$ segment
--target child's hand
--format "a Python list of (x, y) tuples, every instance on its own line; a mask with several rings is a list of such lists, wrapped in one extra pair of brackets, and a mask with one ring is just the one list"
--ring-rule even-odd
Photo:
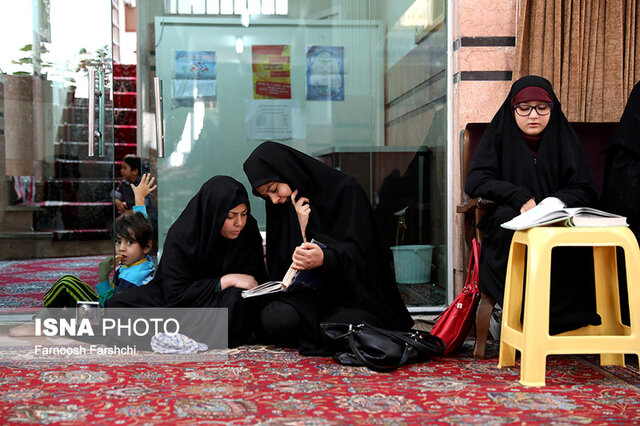
[(100, 262), (98, 267), (99, 269), (99, 282), (103, 282), (108, 280), (110, 272), (114, 269), (116, 260), (113, 256), (109, 256), (104, 259)]
[(134, 184), (130, 184), (135, 197), (135, 205), (140, 206), (145, 205), (145, 198), (158, 187), (154, 185), (155, 177), (151, 177), (151, 175), (147, 173), (142, 175), (139, 185), (135, 186)]
[(128, 206), (122, 201), (116, 198), (115, 199), (114, 198), (115, 202), (116, 209), (119, 214), (124, 214), (128, 210)]
[(297, 188), (291, 195), (291, 200), (293, 204), (297, 214), (304, 242), (306, 242), (306, 228), (308, 223), (310, 211), (311, 211), (310, 206), (309, 200), (305, 197), (301, 197), (296, 201), (296, 197), (298, 193)]

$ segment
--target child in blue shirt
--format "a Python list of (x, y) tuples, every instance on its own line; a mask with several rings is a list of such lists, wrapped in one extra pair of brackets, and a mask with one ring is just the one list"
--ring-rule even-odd
[[(108, 257), (99, 264), (99, 282), (95, 287), (101, 306), (114, 294), (122, 289), (144, 285), (152, 280), (155, 270), (153, 262), (149, 255), (152, 245), (152, 228), (146, 214), (145, 206), (135, 205), (132, 213), (123, 215), (117, 218), (115, 224), (115, 245), (116, 257)], [(117, 262), (113, 280), (109, 281), (109, 273), (114, 267)]]
[[(99, 301), (101, 306), (118, 291), (126, 288), (144, 285), (151, 281), (155, 272), (155, 267), (149, 253), (152, 247), (153, 229), (148, 219), (144, 202), (146, 196), (156, 189), (157, 185), (153, 185), (155, 179), (145, 173), (137, 186), (131, 185), (135, 196), (135, 205), (132, 213), (122, 215), (115, 220), (115, 248), (116, 256), (109, 256), (99, 263), (99, 281), (94, 290), (91, 286), (74, 275), (68, 274), (59, 279), (44, 296), (43, 301), (45, 308), (74, 308), (79, 301)], [(33, 324), (26, 324), (10, 329), (10, 336), (24, 336), (33, 335)], [(113, 279), (109, 282), (109, 274), (115, 268)], [(45, 316), (46, 309), (40, 312)]]

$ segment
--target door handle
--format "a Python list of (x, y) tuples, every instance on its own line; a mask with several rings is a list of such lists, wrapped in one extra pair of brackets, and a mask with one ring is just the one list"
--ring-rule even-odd
[[(103, 94), (104, 92), (104, 70), (99, 70), (99, 81), (98, 90), (97, 92), (95, 83), (96, 79), (96, 69), (92, 67), (89, 71), (89, 89), (88, 93), (89, 98), (88, 115), (88, 156), (92, 158), (95, 154), (95, 138), (98, 137), (98, 156), (103, 158), (104, 138), (103, 140), (105, 122), (104, 124), (105, 102)], [(95, 130), (95, 112), (96, 106), (95, 101), (96, 95), (99, 99), (98, 108), (99, 109), (98, 118), (98, 126), (99, 130)]]
[(96, 70), (90, 67), (88, 77), (88, 95), (89, 99), (88, 114), (88, 156), (92, 158), (95, 154), (94, 151), (95, 135), (94, 131), (95, 127), (95, 98), (96, 94), (95, 85), (95, 74)]
[(104, 69), (99, 71), (99, 94), (98, 92), (99, 100), (99, 125), (98, 123), (99, 130), (97, 134), (98, 138), (98, 156), (103, 158), (104, 154), (104, 133), (105, 123), (105, 73)]
[(158, 158), (164, 158), (164, 143), (165, 137), (164, 137), (163, 114), (162, 80), (158, 77), (154, 77), (154, 86), (155, 108), (156, 132), (157, 152)]

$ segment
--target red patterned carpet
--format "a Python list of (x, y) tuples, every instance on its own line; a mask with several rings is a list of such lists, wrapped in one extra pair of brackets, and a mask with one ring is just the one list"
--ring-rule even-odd
[[(481, 361), (472, 360), (470, 342), (466, 342), (462, 353), (457, 356), (404, 367), (390, 374), (372, 372), (364, 368), (340, 367), (330, 359), (301, 357), (293, 351), (261, 347), (244, 347), (230, 351), (226, 360), (215, 362), (195, 362), (115, 364), (109, 363), (79, 364), (36, 362), (20, 355), (20, 350), (5, 348), (0, 367), (0, 424), (167, 424), (188, 425), (196, 423), (219, 424), (283, 424), (302, 425), (367, 424), (413, 425), (418, 424), (576, 424), (603, 425), (640, 423), (640, 377), (635, 359), (633, 369), (598, 366), (596, 357), (550, 357), (547, 364), (547, 387), (527, 388), (518, 384), (518, 369), (497, 370), (497, 358)], [(489, 350), (495, 355), (495, 345)]]
[(85, 257), (57, 258), (8, 261), (0, 261), (0, 313), (28, 313), (38, 311), (42, 306), (42, 299), (47, 290), (64, 274), (71, 273), (91, 284), (97, 283), (98, 275), (98, 263), (106, 256), (87, 256)]
[[(482, 361), (473, 360), (470, 342), (455, 356), (404, 367), (390, 374), (376, 373), (363, 368), (341, 367), (330, 359), (301, 357), (294, 351), (260, 347), (242, 347), (220, 357), (210, 357), (195, 361), (176, 356), (169, 362), (128, 362), (126, 356), (115, 361), (92, 357), (57, 360), (33, 356), (34, 346), (24, 341), (9, 340), (0, 335), (0, 424), (230, 424), (291, 424), (322, 425), (345, 424), (435, 424), (579, 424), (583, 425), (640, 424), (640, 377), (637, 358), (629, 357), (630, 368), (600, 367), (596, 356), (549, 357), (547, 364), (547, 387), (527, 388), (518, 383), (518, 369), (497, 370), (497, 344), (492, 341), (487, 353), (494, 358)], [(64, 273), (73, 273), (93, 284), (101, 256), (92, 257), (0, 262), (0, 312), (30, 312), (39, 309), (43, 293)]]

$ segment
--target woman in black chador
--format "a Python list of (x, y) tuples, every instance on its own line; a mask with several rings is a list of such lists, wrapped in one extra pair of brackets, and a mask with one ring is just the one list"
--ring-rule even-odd
[[(409, 329), (413, 323), (396, 286), (390, 265), (390, 255), (381, 243), (372, 208), (365, 193), (355, 179), (326, 165), (319, 161), (288, 146), (268, 141), (258, 146), (244, 163), (244, 169), (255, 194), (266, 199), (267, 229), (267, 268), (271, 280), (282, 279), (293, 260), (295, 269), (310, 270), (322, 286), (319, 290), (298, 290), (278, 295), (265, 306), (261, 313), (261, 321), (269, 338), (277, 344), (298, 347), (303, 354), (320, 354), (326, 351), (322, 344), (319, 325), (323, 321), (364, 322), (392, 329)], [(325, 249), (309, 242), (313, 239), (325, 244)]]
[[(631, 230), (640, 242), (640, 81), (634, 87), (630, 95), (620, 121), (620, 125), (607, 149), (605, 173), (601, 203), (604, 210), (627, 217), (627, 221)], [(622, 320), (624, 324), (629, 324), (627, 283), (625, 262), (618, 260), (618, 274), (621, 303)], [(618, 258), (622, 260), (623, 250), (618, 247)]]
[(602, 198), (602, 205), (605, 210), (621, 215), (626, 216), (630, 227), (636, 237), (640, 242), (640, 82), (637, 82), (631, 93), (620, 121), (620, 125), (608, 147)]
[[(586, 155), (580, 142), (567, 120), (549, 82), (540, 76), (526, 76), (513, 83), (508, 96), (485, 131), (471, 161), (464, 191), (471, 197), (483, 197), (496, 202), (496, 209), (484, 216), (476, 226), (484, 232), (480, 257), (479, 284), (482, 292), (502, 305), (507, 263), (513, 231), (500, 228), (501, 224), (542, 202), (559, 202), (568, 207), (596, 205), (597, 193)], [(553, 250), (551, 270), (550, 332), (554, 334), (592, 324), (600, 324), (600, 319), (596, 312), (592, 249), (588, 247), (558, 247)]]
[(109, 300), (107, 307), (223, 307), (228, 308), (229, 334), (229, 346), (235, 346), (248, 342), (257, 313), (253, 300), (241, 298), (241, 290), (252, 288), (266, 279), (262, 242), (256, 220), (251, 216), (248, 195), (243, 185), (231, 177), (217, 176), (207, 181), (190, 201), (184, 210), (168, 231), (159, 265), (154, 279), (147, 285), (119, 293)]

